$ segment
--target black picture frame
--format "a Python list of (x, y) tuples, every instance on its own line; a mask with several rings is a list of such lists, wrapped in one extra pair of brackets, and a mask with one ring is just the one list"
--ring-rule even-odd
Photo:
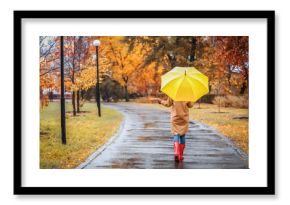
[[(138, 195), (202, 195), (206, 194), (217, 195), (271, 195), (275, 194), (275, 11), (14, 11), (14, 195), (45, 195), (49, 194), (60, 195), (73, 195), (77, 194), (84, 195), (117, 195), (121, 194)], [(25, 72), (22, 68), (22, 55), (21, 51), (22, 45), (21, 39), (22, 35), (22, 19), (34, 19), (63, 18), (133, 18), (196, 18), (225, 19), (229, 18), (234, 19), (267, 19), (267, 82), (271, 82), (271, 86), (267, 86), (267, 167), (267, 187), (22, 187), (22, 159), (21, 161), (22, 151), (21, 147), (22, 141), (22, 120), (21, 122), (22, 112), (21, 108), (23, 96), (21, 92), (22, 86), (22, 73)]]

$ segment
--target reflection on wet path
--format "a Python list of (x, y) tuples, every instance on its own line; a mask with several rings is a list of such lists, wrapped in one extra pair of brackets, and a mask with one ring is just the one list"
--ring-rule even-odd
[(186, 146), (184, 156), (184, 162), (174, 162), (172, 137), (170, 131), (170, 113), (165, 111), (159, 110), (149, 107), (136, 104), (115, 103), (106, 105), (121, 111), (125, 117), (125, 123), (123, 129), (120, 134), (104, 151), (99, 154), (83, 168), (98, 169), (102, 168), (107, 169), (117, 168), (118, 169), (200, 169), (215, 168), (213, 169), (228, 168), (232, 169), (239, 168), (248, 168), (248, 159), (242, 154), (224, 137), (211, 128), (195, 122), (190, 122), (190, 129), (186, 137)]

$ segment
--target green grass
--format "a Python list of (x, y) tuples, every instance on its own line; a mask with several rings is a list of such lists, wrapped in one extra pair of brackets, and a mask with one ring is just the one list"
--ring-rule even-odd
[[(248, 109), (231, 108), (231, 107), (226, 108), (222, 107), (220, 113), (218, 113), (218, 106), (211, 104), (201, 104), (199, 109), (199, 104), (195, 104), (193, 108), (190, 109), (190, 119), (198, 121), (206, 124), (214, 128), (221, 133), (230, 139), (240, 148), (247, 154), (249, 149), (248, 144), (249, 140), (248, 133), (248, 119), (233, 119), (236, 117), (248, 117)], [(143, 105), (154, 107), (160, 109), (166, 110), (170, 110), (170, 109), (158, 104), (145, 104)]]
[(116, 132), (120, 125), (123, 117), (120, 113), (113, 109), (102, 107), (102, 116), (100, 119), (97, 115), (96, 103), (85, 103), (81, 110), (86, 112), (81, 113), (76, 116), (72, 116), (72, 108), (71, 103), (66, 103), (66, 122), (67, 144), (62, 146), (61, 140), (60, 117), (60, 106), (59, 102), (51, 102), (40, 114), (40, 168), (73, 168), (81, 163), (98, 148), (107, 142), (110, 138)]

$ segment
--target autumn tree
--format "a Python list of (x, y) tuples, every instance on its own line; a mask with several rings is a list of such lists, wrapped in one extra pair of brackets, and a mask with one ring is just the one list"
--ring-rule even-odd
[(107, 49), (104, 52), (107, 58), (109, 58), (111, 70), (112, 70), (112, 77), (118, 81), (124, 88), (125, 94), (125, 100), (129, 102), (129, 92), (128, 90), (130, 85), (134, 79), (134, 74), (139, 70), (140, 70), (144, 63), (144, 57), (148, 52), (149, 48), (144, 46), (143, 44), (135, 44), (133, 48), (130, 47), (130, 44), (124, 43), (124, 37), (108, 37), (104, 43)]
[[(216, 36), (208, 36), (206, 37), (197, 37), (196, 52), (196, 60), (193, 64), (197, 67), (209, 77), (209, 81), (210, 91), (214, 91), (215, 95), (219, 96), (222, 95), (233, 94), (233, 88), (235, 87), (243, 90), (242, 95), (247, 88), (248, 74), (248, 37)], [(219, 111), (220, 109), (220, 102), (219, 105)]]
[(136, 42), (130, 45), (135, 45), (137, 41), (137, 43), (145, 44), (152, 48), (144, 60), (145, 61), (145, 65), (153, 62), (158, 64), (162, 64), (165, 68), (165, 69), (169, 70), (176, 66), (189, 66), (193, 60), (195, 55), (196, 40), (194, 36), (161, 36), (157, 37), (153, 36), (140, 36), (136, 37), (127, 37), (127, 42)]
[(65, 85), (67, 89), (71, 90), (72, 94), (72, 102), (73, 112), (73, 116), (76, 116), (76, 106), (75, 102), (76, 92), (75, 77), (77, 72), (79, 68), (78, 68), (76, 63), (77, 61), (77, 56), (76, 49), (77, 51), (76, 40), (76, 36), (69, 36), (64, 38), (64, 62), (66, 73), (66, 75), (69, 79), (69, 81), (66, 81)]
[(246, 91), (248, 87), (248, 77), (249, 67), (248, 58), (249, 60), (248, 53), (248, 37), (246, 36), (235, 36), (231, 37), (227, 37), (225, 40), (225, 44), (226, 50), (225, 60), (228, 66), (228, 72), (232, 74), (234, 74), (239, 73), (238, 78), (232, 79), (234, 84), (240, 88), (240, 94), (245, 94)]
[(40, 80), (40, 102), (41, 108), (48, 105), (48, 97), (46, 93), (50, 92), (55, 89), (57, 88), (57, 82), (59, 73), (57, 69), (58, 69), (59, 63), (59, 51), (58, 53), (59, 45), (59, 38), (51, 36), (52, 37), (44, 36), (40, 36), (39, 39), (39, 50), (40, 70), (39, 74)]
[(88, 37), (78, 36), (74, 36), (70, 37), (66, 37), (65, 46), (65, 58), (66, 74), (69, 79), (66, 83), (67, 88), (71, 90), (72, 94), (72, 98), (73, 114), (75, 116), (77, 112), (80, 112), (80, 94), (81, 90), (90, 88), (90, 87), (94, 86), (96, 73), (94, 68), (91, 64), (91, 58), (89, 50), (89, 44)]
[(89, 38), (84, 36), (79, 36), (76, 41), (75, 47), (76, 62), (75, 60), (76, 65), (78, 68), (75, 76), (75, 80), (76, 100), (75, 98), (77, 111), (79, 114), (80, 110), (80, 94), (82, 90), (86, 90), (91, 87), (95, 85), (95, 80), (94, 76), (96, 76), (96, 74), (95, 69), (92, 68), (90, 60), (89, 45)]
[[(65, 85), (66, 91), (72, 91), (72, 96), (73, 114), (76, 115), (76, 113), (80, 111), (80, 95), (81, 91), (85, 91), (92, 87), (96, 86), (96, 79), (95, 48), (92, 48), (91, 41), (93, 37), (85, 36), (69, 36), (64, 38), (64, 58), (65, 80)], [(41, 99), (46, 99), (46, 101), (41, 100), (42, 104), (47, 104), (47, 98), (44, 94), (46, 90), (53, 91), (60, 91), (60, 60), (59, 52), (60, 48), (59, 37), (50, 37), (44, 36), (40, 38), (40, 89)]]
[[(153, 83), (155, 84), (154, 93), (160, 90), (160, 78), (163, 73), (168, 71), (176, 66), (191, 66), (193, 61), (195, 57), (196, 37), (192, 36), (138, 36), (136, 37), (126, 37), (125, 40), (129, 45), (130, 49), (135, 48), (136, 45), (140, 44), (149, 48), (148, 52), (144, 58), (142, 68), (145, 69), (153, 74)], [(147, 72), (143, 72), (143, 73), (149, 77)], [(153, 65), (155, 70), (150, 69)]]

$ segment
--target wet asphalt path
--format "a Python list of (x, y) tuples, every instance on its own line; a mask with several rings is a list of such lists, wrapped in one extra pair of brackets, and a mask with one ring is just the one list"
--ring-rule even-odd
[(113, 103), (105, 105), (115, 109), (123, 113), (125, 119), (122, 128), (113, 140), (107, 145), (93, 155), (84, 163), (77, 168), (102, 169), (120, 168), (129, 169), (173, 169), (177, 168), (192, 169), (241, 169), (248, 168), (248, 157), (231, 143), (229, 140), (211, 128), (198, 122), (191, 121), (189, 131), (186, 136), (186, 147), (184, 153), (184, 162), (175, 162), (173, 152), (173, 143), (170, 131), (170, 113), (165, 111), (138, 104)]

